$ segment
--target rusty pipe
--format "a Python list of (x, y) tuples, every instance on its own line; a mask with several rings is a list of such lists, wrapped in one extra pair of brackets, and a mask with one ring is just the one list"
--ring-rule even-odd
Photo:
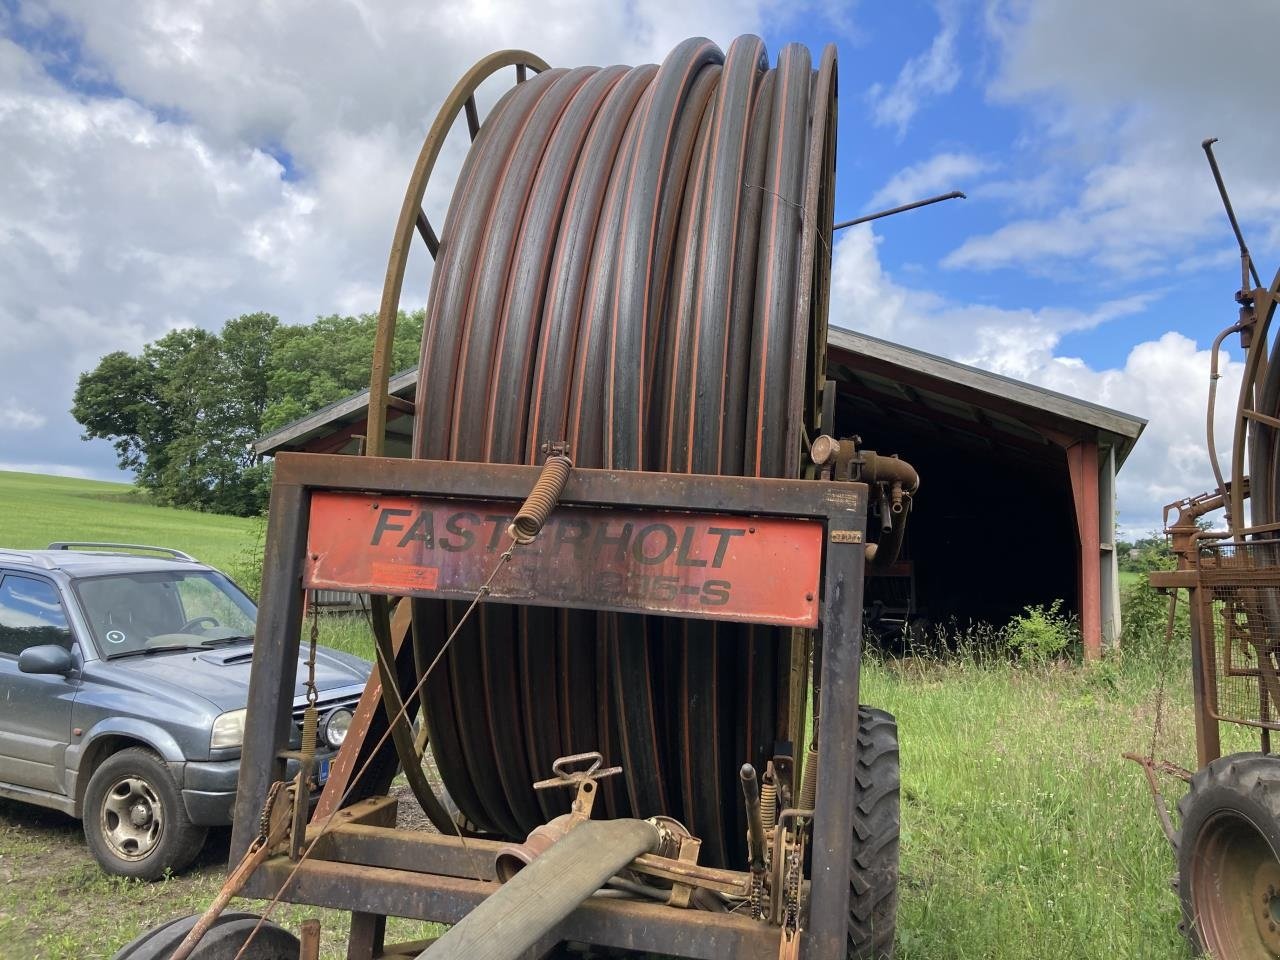
[(555, 928), (568, 915), (636, 857), (657, 850), (661, 839), (658, 829), (647, 821), (628, 819), (583, 822), (545, 850), (419, 956), (419, 960), (517, 960)]
[(903, 494), (913, 494), (918, 491), (920, 482), (918, 473), (912, 465), (894, 455), (882, 455), (870, 450), (859, 451), (861, 463), (861, 479), (866, 483), (886, 482), (899, 485), (899, 498)]
[[(1221, 470), (1216, 448), (1215, 427), (1217, 384), (1220, 377), (1218, 363), (1221, 346), (1226, 337), (1243, 329), (1242, 323), (1236, 323), (1222, 330), (1216, 337), (1211, 346), (1211, 359), (1206, 422), (1207, 444), (1211, 468), (1220, 494), (1225, 504), (1227, 497), (1227, 487)], [(1228, 526), (1234, 526), (1232, 518), (1228, 515)]]
[(891, 510), (892, 524), (887, 535), (875, 544), (868, 545), (866, 552), (866, 562), (875, 570), (885, 569), (896, 561), (900, 555), (905, 535), (905, 531), (910, 510), (911, 497), (904, 494), (901, 502), (903, 507), (895, 512)]

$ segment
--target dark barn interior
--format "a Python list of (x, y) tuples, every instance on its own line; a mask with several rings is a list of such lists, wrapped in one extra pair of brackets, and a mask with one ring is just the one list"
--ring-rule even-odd
[[(897, 454), (912, 463), (922, 475), (922, 487), (913, 508), (902, 560), (885, 580), (914, 576), (916, 617), (934, 625), (980, 623), (1002, 624), (1028, 604), (1045, 604), (1064, 598), (1071, 613), (1079, 614), (1078, 536), (1075, 528), (1074, 507), (1064, 451), (1039, 440), (1028, 440), (958, 417), (942, 419), (920, 392), (914, 400), (882, 395), (865, 375), (841, 382), (836, 424), (842, 435), (859, 435), (868, 449)], [(901, 596), (890, 584), (872, 584), (871, 596)]]
[(1099, 645), (1118, 631), (1118, 595), (1110, 522), (1114, 514), (1114, 474), (1146, 421), (860, 334), (832, 328), (828, 341), (827, 373), (838, 385), (836, 427), (841, 436), (858, 435), (863, 448), (908, 459), (921, 474), (921, 488), (913, 506), (902, 561), (868, 584), (868, 631), (891, 647), (900, 647), (904, 623), (917, 635), (933, 626), (1002, 625), (1027, 606), (1063, 600), (1063, 610), (1079, 618), (1087, 648)]

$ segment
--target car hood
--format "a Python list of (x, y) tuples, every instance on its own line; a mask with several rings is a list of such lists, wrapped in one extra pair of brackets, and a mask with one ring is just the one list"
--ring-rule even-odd
[[(168, 684), (187, 695), (204, 698), (223, 711), (239, 709), (247, 705), (253, 648), (246, 644), (203, 651), (176, 651), (110, 661), (111, 667), (152, 687), (158, 682)], [(364, 684), (372, 666), (363, 660), (321, 646), (316, 652), (316, 685), (321, 698), (330, 690)], [(304, 697), (307, 672), (304, 656), (300, 654), (294, 690), (294, 700)]]

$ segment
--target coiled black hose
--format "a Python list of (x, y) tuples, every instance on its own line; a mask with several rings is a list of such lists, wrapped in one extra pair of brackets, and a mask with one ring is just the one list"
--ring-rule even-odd
[[(659, 66), (552, 69), (517, 85), (500, 100), (481, 127), (459, 177), (441, 236), (423, 338), (413, 455), (420, 458), (529, 463), (546, 442), (565, 442), (579, 466), (773, 477), (798, 476), (802, 431), (814, 425), (813, 385), (824, 339), (834, 162), (835, 54), (829, 47), (815, 72), (807, 48), (789, 44), (770, 68), (762, 40), (742, 36), (725, 53), (705, 38), (685, 41)], [(442, 777), (464, 815), (485, 830), (515, 838), (566, 809), (564, 798), (530, 788), (560, 755), (598, 749), (626, 775), (602, 785), (601, 801), (609, 817), (672, 815), (701, 836), (707, 863), (744, 862), (745, 813), (737, 797), (739, 764), (762, 766), (786, 731), (790, 631), (709, 622), (485, 604), (458, 637), (427, 684), (427, 725)], [(421, 600), (413, 604), (417, 662), (429, 662), (459, 615), (455, 604)]]

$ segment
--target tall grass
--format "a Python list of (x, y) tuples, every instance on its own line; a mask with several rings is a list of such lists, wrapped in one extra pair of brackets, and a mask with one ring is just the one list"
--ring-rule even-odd
[[(902, 885), (899, 928), (901, 958), (989, 958), (993, 960), (1126, 957), (1183, 958), (1187, 951), (1177, 931), (1178, 905), (1168, 881), (1175, 868), (1138, 767), (1121, 759), (1123, 751), (1148, 751), (1159, 684), (1151, 671), (1108, 672), (1089, 667), (1057, 665), (1026, 668), (959, 658), (945, 663), (917, 659), (898, 663), (869, 662), (863, 672), (861, 700), (896, 713), (899, 722), (903, 787)], [(1166, 689), (1162, 755), (1186, 764), (1194, 759), (1188, 684), (1179, 680)]]

